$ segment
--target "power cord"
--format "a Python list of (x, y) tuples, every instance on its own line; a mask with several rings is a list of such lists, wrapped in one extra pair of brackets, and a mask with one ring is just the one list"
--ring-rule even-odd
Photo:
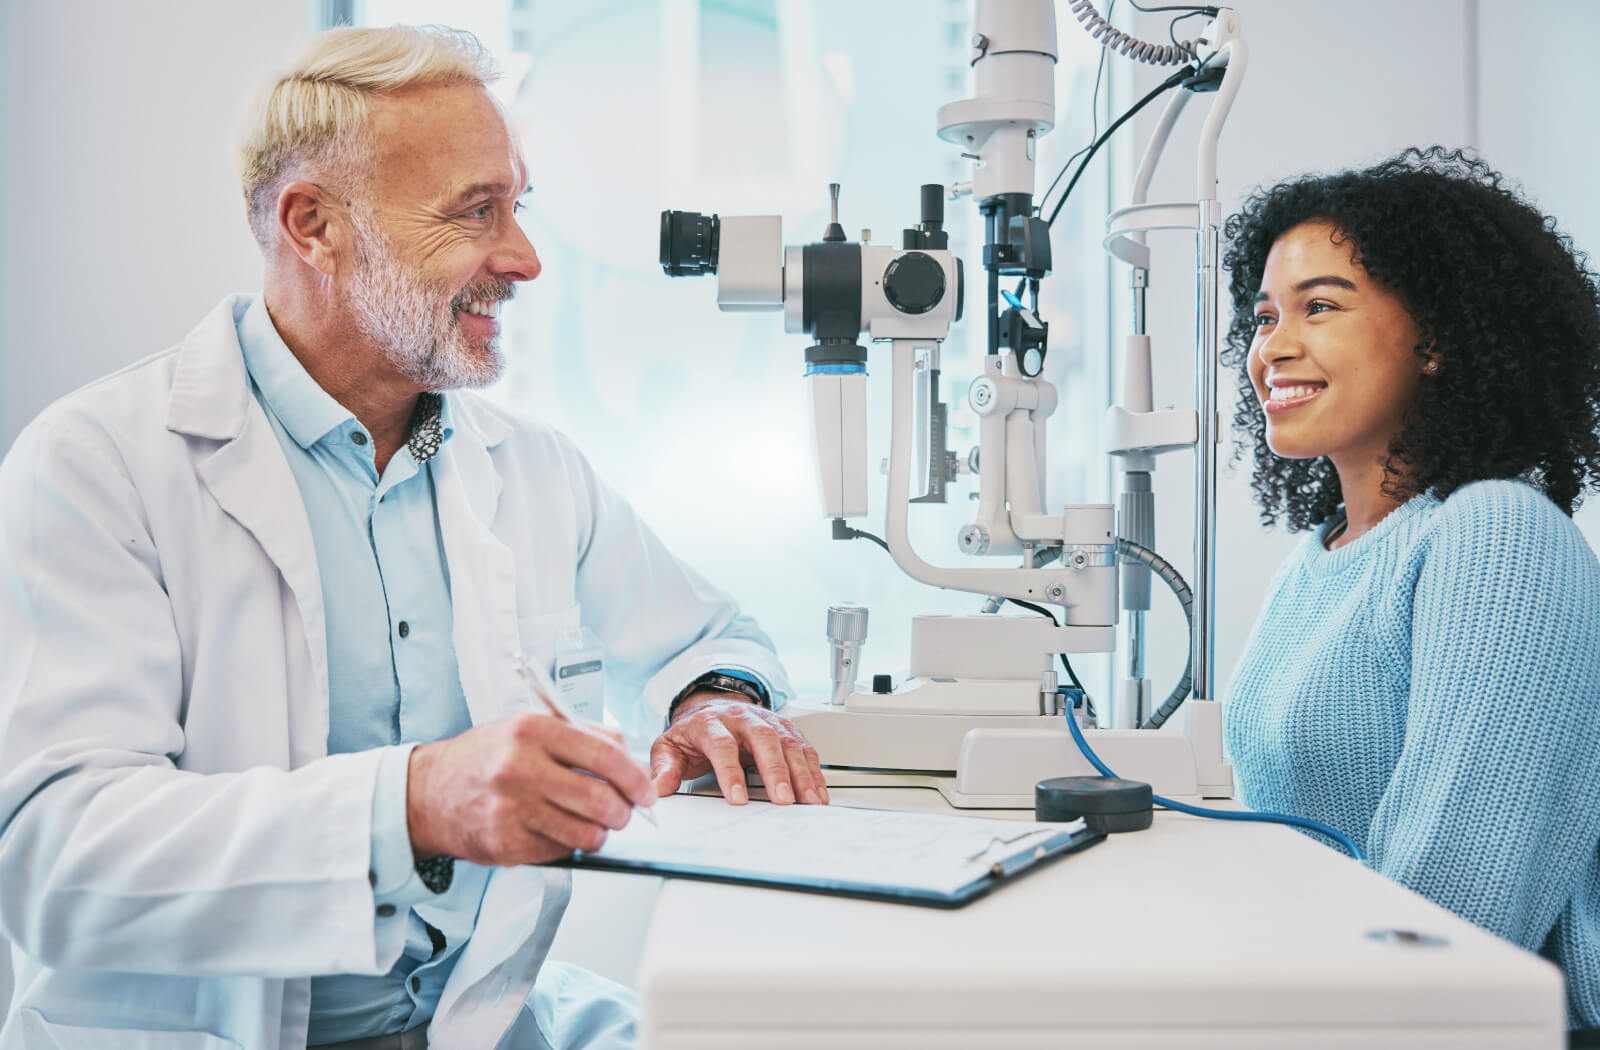
[[(1093, 703), (1087, 691), (1077, 677), (1068, 657), (1062, 652), (1058, 656), (1068, 679), (1084, 698), (1084, 702), (1091, 717), (1097, 717)], [(1008, 598), (1003, 600), (1049, 619), (1053, 625), (1059, 627), (1059, 622), (1053, 613), (1044, 607), (1022, 599)]]
[[(1069, 157), (1040, 199), (1038, 211), (1042, 215), (1045, 198), (1075, 161), (1081, 159), (1065, 189), (1046, 220), (1047, 225), (1053, 225), (1093, 157), (1114, 132), (1154, 100), (1199, 72), (1204, 63), (1200, 66), (1187, 66), (1168, 77), (1123, 113), (1088, 146)], [(1013, 296), (1020, 298), (1026, 288), (1026, 277), (1018, 282)]]
[[(1099, 136), (1100, 104), (1100, 90), (1109, 48), (1102, 46), (1091, 96), (1091, 108), (1092, 122), (1090, 139), (1091, 143)], [(1073, 162), (1090, 148), (1086, 145), (1068, 158), (1044, 192), (1038, 196), (1041, 205), (1054, 190)], [(1106, 16), (1109, 18), (1118, 0), (1109, 0)]]
[(882, 538), (868, 532), (850, 527), (843, 518), (833, 518), (832, 523), (832, 538), (836, 540), (865, 539), (874, 543), (888, 553), (890, 548)]
[[(1219, 7), (1204, 5), (1173, 5), (1153, 7), (1146, 7), (1134, 0), (1129, 0), (1131, 6), (1144, 13), (1155, 13), (1178, 10), (1190, 12), (1185, 17), (1203, 14), (1214, 18), (1219, 12)], [(1182, 19), (1174, 19), (1174, 24)], [(1109, 17), (1110, 11), (1108, 7), (1107, 16)]]
[(1090, 146), (1047, 219), (1047, 223), (1053, 224), (1063, 208), (1073, 189), (1100, 148), (1119, 128), (1154, 100), (1199, 72), (1201, 66), (1185, 66), (1160, 83), (1116, 119)]
[[(1175, 41), (1171, 46), (1155, 44), (1140, 39), (1118, 29), (1096, 11), (1092, 0), (1069, 0), (1068, 6), (1083, 27), (1097, 42), (1135, 61), (1153, 65), (1176, 65), (1196, 59), (1196, 47), (1201, 41), (1197, 40), (1184, 43)], [(1148, 10), (1133, 4), (1140, 10)]]
[[(1153, 802), (1167, 809), (1205, 818), (1243, 822), (1275, 823), (1299, 828), (1323, 835), (1335, 841), (1359, 862), (1365, 863), (1367, 858), (1358, 845), (1345, 834), (1330, 826), (1314, 820), (1286, 814), (1219, 810), (1182, 803), (1159, 795), (1153, 795)], [(1076, 745), (1089, 763), (1104, 777), (1115, 778), (1116, 774), (1100, 760), (1089, 745), (1077, 723), (1072, 709), (1069, 705), (1064, 711), (1066, 722)], [(1085, 704), (1089, 698), (1084, 694)]]

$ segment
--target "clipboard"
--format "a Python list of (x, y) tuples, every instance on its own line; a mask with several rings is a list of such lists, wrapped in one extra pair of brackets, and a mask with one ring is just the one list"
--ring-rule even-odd
[(635, 821), (595, 852), (579, 851), (554, 866), (737, 884), (945, 909), (957, 909), (1057, 860), (1103, 841), (1106, 835), (1088, 830), (1081, 820), (1061, 823), (1023, 822), (954, 814), (869, 809), (847, 806), (775, 806), (761, 801), (734, 808), (719, 797), (672, 795), (657, 803), (658, 829)]

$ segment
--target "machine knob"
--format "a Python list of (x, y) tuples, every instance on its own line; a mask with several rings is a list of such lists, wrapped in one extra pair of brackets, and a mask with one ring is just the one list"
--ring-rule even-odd
[(946, 282), (943, 267), (931, 256), (921, 251), (908, 251), (896, 257), (885, 270), (882, 282), (885, 297), (895, 309), (903, 313), (915, 315), (925, 313), (934, 308), (944, 297)]
[(999, 401), (999, 390), (994, 379), (987, 375), (976, 378), (969, 386), (968, 395), (969, 404), (975, 413), (981, 416), (995, 411)]
[(828, 607), (826, 633), (830, 642), (847, 643), (860, 643), (866, 639), (868, 620), (868, 609), (858, 605), (836, 604)]
[(872, 684), (872, 691), (876, 694), (887, 694), (893, 692), (893, 685), (891, 676), (887, 674), (874, 674)]

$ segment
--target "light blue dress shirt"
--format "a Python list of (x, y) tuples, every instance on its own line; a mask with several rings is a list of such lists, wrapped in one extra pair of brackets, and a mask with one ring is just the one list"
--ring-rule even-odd
[[(370, 433), (314, 381), (285, 345), (260, 298), (249, 305), (237, 327), (254, 393), (282, 446), (304, 502), (316, 550), (325, 610), (330, 700), (328, 750), (339, 754), (387, 747), (374, 797), (372, 871), (377, 904), (410, 909), (404, 951), (387, 975), (327, 975), (313, 978), (308, 1039), (310, 1046), (384, 1034), (415, 1027), (432, 1017), (440, 992), (473, 926), (487, 879), (486, 869), (457, 860), (452, 885), (444, 894), (432, 895), (415, 873), (404, 808), (410, 745), (457, 735), (471, 726), (453, 643), (449, 572), (438, 524), (431, 464), (418, 464), (409, 449), (402, 446), (379, 476)], [(449, 398), (445, 398), (441, 421), (446, 442), (452, 433)]]

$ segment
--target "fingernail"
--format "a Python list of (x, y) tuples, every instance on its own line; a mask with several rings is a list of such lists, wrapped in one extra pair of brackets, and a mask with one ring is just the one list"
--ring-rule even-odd
[(736, 804), (745, 804), (748, 800), (748, 794), (744, 784), (736, 784), (732, 786), (730, 793), (730, 800)]
[(807, 789), (803, 794), (802, 798), (804, 803), (811, 805), (819, 804), (820, 799), (817, 793), (813, 790)]
[(788, 783), (784, 782), (780, 782), (776, 787), (775, 792), (779, 801), (783, 803), (792, 803), (794, 800), (794, 795), (792, 789)]

